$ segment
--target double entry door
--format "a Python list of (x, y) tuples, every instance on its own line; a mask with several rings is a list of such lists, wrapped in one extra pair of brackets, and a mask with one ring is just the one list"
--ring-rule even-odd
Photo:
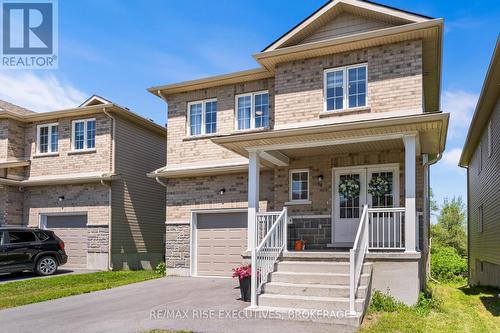
[[(332, 191), (333, 201), (332, 214), (332, 247), (352, 247), (354, 242), (363, 208), (365, 204), (373, 208), (395, 207), (399, 207), (399, 164), (382, 165), (361, 167), (337, 168), (333, 168), (333, 186)], [(380, 175), (390, 183), (391, 191), (382, 197), (373, 197), (368, 191), (368, 185), (371, 179)], [(359, 192), (355, 195), (345, 195), (343, 191), (339, 191), (339, 186), (347, 182), (359, 184)]]

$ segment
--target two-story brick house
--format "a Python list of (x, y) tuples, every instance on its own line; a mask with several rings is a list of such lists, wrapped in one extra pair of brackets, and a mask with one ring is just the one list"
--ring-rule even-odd
[(165, 210), (160, 206), (165, 205), (165, 188), (145, 175), (151, 169), (165, 164), (166, 128), (145, 119), (126, 109), (98, 96), (93, 96), (77, 108), (52, 112), (36, 113), (5, 102), (0, 103), (0, 224), (37, 226), (54, 230), (65, 242), (69, 260), (66, 267), (106, 270), (128, 268), (153, 267), (164, 258), (164, 224)]
[(167, 166), (150, 173), (151, 177), (166, 178), (167, 190), (166, 221), (166, 259), (169, 272), (197, 276), (230, 276), (232, 268), (243, 262), (242, 255), (253, 262), (252, 306), (331, 308), (346, 306), (360, 315), (371, 285), (408, 303), (414, 303), (426, 278), (429, 214), (429, 167), (438, 160), (444, 149), (449, 115), (439, 112), (439, 104), (443, 21), (365, 1), (335, 0), (328, 3), (254, 56), (261, 68), (180, 83), (154, 87), (148, 90), (168, 102)]

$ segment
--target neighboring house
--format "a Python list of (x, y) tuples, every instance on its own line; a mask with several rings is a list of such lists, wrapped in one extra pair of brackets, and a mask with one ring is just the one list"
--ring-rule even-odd
[(66, 267), (96, 269), (101, 270), (152, 267), (164, 259), (164, 249), (165, 188), (145, 175), (151, 169), (165, 164), (166, 129), (98, 96), (93, 96), (78, 108), (51, 112), (37, 113), (0, 101), (0, 224), (37, 226), (54, 230), (65, 242), (69, 260)]
[(460, 160), (460, 166), (467, 168), (467, 175), (468, 197), (467, 201), (468, 213), (468, 249), (469, 281), (470, 285), (487, 285), (500, 287), (500, 151), (499, 147), (500, 143), (500, 37), (498, 37), (496, 46), (482, 89), (470, 127)]
[[(429, 225), (429, 168), (444, 151), (449, 115), (439, 111), (443, 21), (364, 1), (337, 0), (329, 2), (254, 57), (262, 66), (256, 69), (175, 84), (153, 87), (148, 90), (168, 102), (167, 165), (149, 175), (166, 179), (167, 188), (166, 249), (167, 270), (171, 273), (198, 276), (230, 276), (232, 268), (242, 263), (242, 255), (254, 262), (255, 276), (252, 305), (280, 307), (341, 308), (352, 304), (353, 292), (361, 290), (355, 304), (360, 319), (371, 281), (373, 288), (388, 292), (409, 304), (414, 303), (425, 283)], [(305, 251), (293, 251), (297, 240), (305, 241)], [(361, 289), (353, 281), (358, 281), (363, 260), (366, 264), (361, 277)], [(382, 189), (376, 192), (370, 191), (376, 180)], [(305, 288), (315, 282), (321, 285), (311, 289)], [(268, 271), (273, 282), (266, 284)]]

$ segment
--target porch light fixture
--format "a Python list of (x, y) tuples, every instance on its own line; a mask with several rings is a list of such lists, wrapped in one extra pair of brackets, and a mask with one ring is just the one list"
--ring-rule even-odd
[(65, 197), (63, 196), (59, 196), (58, 198), (58, 202), (61, 202), (65, 200)]
[(224, 195), (226, 191), (226, 190), (227, 189), (223, 188), (219, 190), (219, 195)]
[(324, 177), (322, 174), (318, 176), (317, 181), (318, 179), (318, 184), (321, 185), (322, 185), (324, 178)]

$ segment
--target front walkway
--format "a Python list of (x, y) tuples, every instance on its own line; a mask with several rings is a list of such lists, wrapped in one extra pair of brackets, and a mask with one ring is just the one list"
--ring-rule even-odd
[[(237, 281), (230, 279), (167, 277), (112, 289), (4, 310), (0, 311), (0, 326), (4, 332), (144, 332), (153, 329), (190, 330), (197, 332), (293, 332), (354, 332), (354, 328), (335, 325), (292, 321), (261, 319), (238, 319), (239, 311), (249, 305), (239, 300), (239, 289), (235, 288)], [(193, 313), (202, 314), (201, 310), (213, 311), (215, 319), (193, 319)], [(229, 310), (236, 310), (233, 318), (217, 319), (227, 316)], [(167, 315), (177, 314), (177, 319), (166, 319)], [(152, 314), (159, 319), (151, 319)]]

